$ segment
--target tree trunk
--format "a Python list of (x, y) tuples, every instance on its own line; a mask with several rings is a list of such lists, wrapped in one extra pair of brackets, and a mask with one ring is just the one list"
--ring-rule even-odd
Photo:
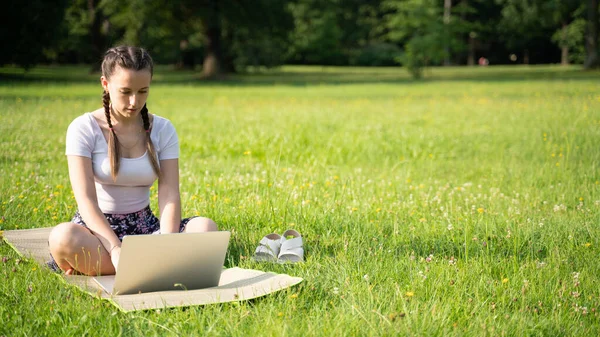
[(587, 16), (586, 35), (585, 40), (586, 58), (584, 64), (584, 68), (587, 69), (596, 68), (600, 66), (600, 63), (598, 59), (598, 16), (599, 4), (598, 0), (587, 0)]
[(561, 48), (561, 65), (564, 66), (568, 66), (569, 64), (569, 48), (565, 46)]
[(186, 40), (180, 40), (180, 56), (179, 61), (176, 65), (177, 69), (186, 69), (193, 70), (195, 66), (195, 59), (194, 50), (189, 48), (189, 42)]
[[(447, 30), (448, 32), (449, 28), (451, 13), (452, 0), (444, 0), (444, 9), (443, 20)], [(449, 66), (450, 64), (450, 54), (448, 45), (446, 45), (445, 48), (446, 54), (444, 60), (444, 66)]]
[(221, 74), (221, 62), (222, 58), (221, 45), (221, 29), (220, 14), (218, 0), (210, 0), (210, 6), (209, 15), (206, 16), (204, 21), (205, 52), (201, 77), (207, 79), (215, 79)]
[(470, 66), (474, 66), (475, 64), (475, 40), (476, 34), (472, 31), (469, 35), (469, 43), (468, 52), (467, 65)]
[(529, 53), (528, 49), (526, 49), (524, 50), (523, 59), (523, 64), (528, 65), (529, 63)]
[(569, 48), (566, 44), (567, 38), (567, 30), (568, 24), (564, 23), (563, 22), (561, 31), (562, 35), (561, 40), (561, 65), (564, 66), (568, 66), (569, 64)]
[(102, 27), (104, 19), (101, 10), (97, 8), (99, 0), (88, 0), (87, 3), (88, 11), (90, 19), (90, 41), (92, 49), (93, 54), (93, 58), (92, 67), (89, 71), (94, 72), (100, 71), (101, 65), (102, 56), (105, 51), (106, 45), (104, 37), (102, 33)]

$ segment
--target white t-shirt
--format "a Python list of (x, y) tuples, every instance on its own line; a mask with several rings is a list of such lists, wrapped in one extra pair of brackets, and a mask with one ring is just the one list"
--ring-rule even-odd
[[(91, 158), (93, 169), (97, 197), (100, 210), (104, 213), (117, 214), (124, 214), (131, 213), (141, 210), (149, 205), (150, 188), (154, 182), (158, 178), (154, 172), (147, 153), (137, 158), (121, 158), (119, 170), (116, 181), (112, 180), (110, 162), (108, 155), (108, 145), (100, 127), (92, 113), (87, 113), (76, 118), (68, 127), (66, 139), (66, 155), (73, 155)], [(153, 124), (150, 135), (159, 160), (175, 159), (179, 157), (179, 145), (177, 133), (171, 122), (167, 119), (154, 115)]]

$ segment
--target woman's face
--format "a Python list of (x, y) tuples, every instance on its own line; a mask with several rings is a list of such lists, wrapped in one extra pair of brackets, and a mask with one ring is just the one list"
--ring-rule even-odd
[(108, 91), (110, 96), (113, 112), (126, 118), (138, 115), (146, 102), (149, 92), (149, 88), (151, 80), (151, 74), (149, 69), (135, 71), (137, 70), (124, 69), (117, 66), (109, 80), (102, 75), (101, 82), (104, 90)]

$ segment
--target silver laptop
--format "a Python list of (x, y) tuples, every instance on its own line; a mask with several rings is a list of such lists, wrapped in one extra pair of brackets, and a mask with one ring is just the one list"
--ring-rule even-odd
[(216, 231), (201, 233), (182, 233), (151, 235), (132, 235), (123, 237), (121, 252), (116, 275), (100, 276), (93, 278), (99, 285), (110, 294), (117, 295), (132, 294), (157, 291), (198, 289), (218, 286), (231, 233), (227, 231)]

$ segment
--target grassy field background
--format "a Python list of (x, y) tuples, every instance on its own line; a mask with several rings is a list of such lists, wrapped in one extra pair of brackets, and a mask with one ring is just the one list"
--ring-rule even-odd
[[(584, 72), (576, 67), (534, 67), (436, 68), (428, 70), (424, 81), (412, 81), (403, 69), (379, 68), (290, 67), (229, 77), (215, 83), (197, 81), (196, 74), (158, 67), (148, 103), (149, 111), (170, 119), (178, 129), (181, 151), (180, 166), (183, 215), (207, 215), (233, 234), (225, 265), (284, 273), (306, 279), (298, 286), (255, 301), (123, 314), (107, 303), (66, 286), (53, 273), (27, 260), (20, 260), (7, 244), (0, 244), (0, 335), (257, 335), (424, 335), (591, 336), (600, 334), (600, 239), (600, 151), (600, 72)], [(46, 227), (69, 220), (77, 206), (70, 190), (64, 147), (65, 130), (75, 116), (101, 107), (101, 90), (97, 74), (90, 75), (84, 67), (40, 67), (27, 72), (11, 67), (0, 69), (0, 230)], [(295, 265), (277, 265), (253, 262), (250, 258), (261, 237), (272, 232), (281, 233), (290, 227), (304, 234), (306, 263)]]

